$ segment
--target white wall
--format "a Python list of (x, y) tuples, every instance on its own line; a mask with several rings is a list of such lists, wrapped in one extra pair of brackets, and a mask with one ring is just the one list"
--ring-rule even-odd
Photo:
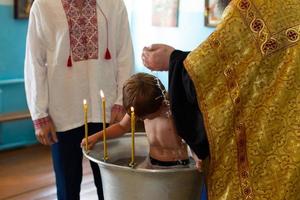
[[(214, 29), (210, 28), (204, 26), (204, 8), (205, 0), (180, 0), (178, 22), (178, 27), (158, 27), (152, 26), (152, 0), (131, 0), (131, 27), (134, 46), (136, 70), (138, 72), (140, 71), (151, 72), (143, 66), (141, 59), (141, 53), (144, 46), (147, 46), (153, 43), (163, 43), (168, 44), (180, 50), (189, 51), (197, 47)], [(167, 87), (168, 77), (167, 72), (157, 72), (156, 74), (163, 82)]]

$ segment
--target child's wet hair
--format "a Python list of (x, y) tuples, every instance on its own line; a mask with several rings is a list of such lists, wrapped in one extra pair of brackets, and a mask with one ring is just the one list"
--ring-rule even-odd
[[(164, 100), (164, 94), (165, 88), (161, 81), (154, 76), (150, 74), (144, 73), (138, 73), (133, 75), (124, 83), (123, 88), (123, 105), (129, 115), (131, 106), (134, 107), (135, 115), (140, 118), (152, 113), (156, 112), (161, 106)], [(160, 87), (157, 85), (159, 83)]]

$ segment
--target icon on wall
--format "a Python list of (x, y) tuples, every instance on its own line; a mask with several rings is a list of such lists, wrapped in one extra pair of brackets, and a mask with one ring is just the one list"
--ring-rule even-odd
[(217, 26), (220, 21), (225, 7), (229, 4), (230, 0), (205, 0), (205, 26), (213, 27)]
[(152, 0), (152, 24), (153, 26), (166, 27), (177, 27), (178, 25), (178, 18), (179, 0)]
[(33, 0), (14, 0), (14, 17), (17, 19), (25, 19), (29, 17), (30, 10), (33, 2)]

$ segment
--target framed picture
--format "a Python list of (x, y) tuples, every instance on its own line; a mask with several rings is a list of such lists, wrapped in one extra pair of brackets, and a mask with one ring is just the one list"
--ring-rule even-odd
[(225, 7), (227, 6), (230, 0), (227, 1), (223, 0), (205, 0), (205, 26), (211, 27), (215, 27), (219, 23), (223, 12)]
[(29, 17), (30, 9), (32, 5), (33, 1), (34, 0), (14, 0), (14, 17), (17, 19), (25, 19)]
[(153, 26), (166, 27), (177, 27), (178, 25), (178, 18), (179, 0), (152, 0), (152, 24)]

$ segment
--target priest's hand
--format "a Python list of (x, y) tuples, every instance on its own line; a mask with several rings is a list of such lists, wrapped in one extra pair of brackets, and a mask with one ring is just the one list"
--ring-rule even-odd
[(39, 119), (34, 121), (35, 130), (35, 134), (38, 141), (42, 144), (47, 145), (51, 145), (57, 142), (59, 142), (58, 141), (54, 125), (50, 117), (46, 117), (46, 118)]
[(126, 113), (124, 108), (123, 107), (123, 106), (116, 104), (114, 104), (111, 110), (111, 114), (110, 125), (114, 124), (115, 123), (120, 122), (122, 120)]
[(145, 66), (151, 70), (156, 71), (168, 71), (169, 66), (169, 62), (171, 53), (175, 50), (173, 47), (163, 44), (153, 44), (149, 47), (144, 47), (143, 50), (142, 55), (142, 59), (144, 66)]

